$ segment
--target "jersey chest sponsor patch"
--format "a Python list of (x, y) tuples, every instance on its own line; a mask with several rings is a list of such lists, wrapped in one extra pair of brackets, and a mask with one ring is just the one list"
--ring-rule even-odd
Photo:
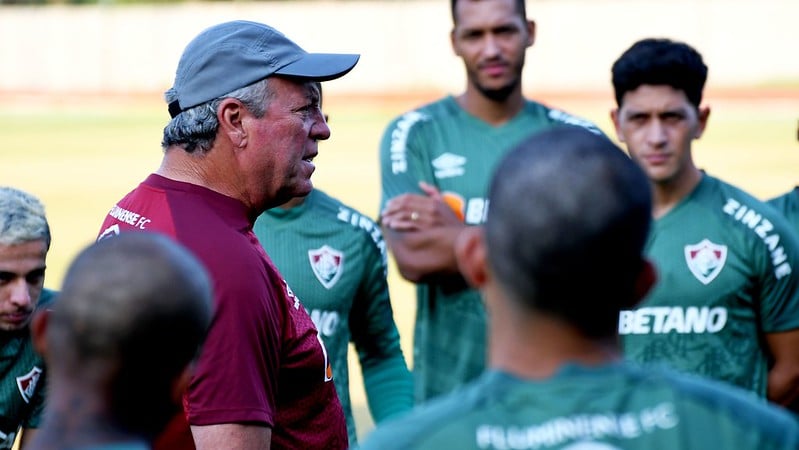
[(713, 281), (718, 275), (725, 265), (727, 254), (727, 246), (714, 243), (707, 239), (703, 239), (701, 242), (691, 245), (686, 245), (684, 249), (685, 259), (688, 267), (692, 274), (702, 283), (706, 285)]
[(317, 249), (308, 250), (309, 261), (313, 272), (316, 277), (323, 286), (328, 289), (332, 288), (341, 277), (343, 271), (344, 253), (327, 245), (324, 245)]
[(42, 369), (38, 367), (34, 366), (27, 374), (17, 377), (16, 378), (17, 385), (22, 398), (26, 403), (30, 403), (41, 375)]

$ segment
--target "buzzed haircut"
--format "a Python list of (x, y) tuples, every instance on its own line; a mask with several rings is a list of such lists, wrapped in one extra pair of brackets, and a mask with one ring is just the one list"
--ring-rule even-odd
[(164, 235), (143, 233), (125, 233), (102, 240), (88, 247), (77, 256), (67, 271), (61, 292), (52, 312), (47, 326), (48, 367), (56, 377), (91, 379), (96, 375), (99, 383), (111, 382), (111, 386), (103, 386), (111, 397), (112, 413), (120, 425), (138, 433), (156, 434), (175, 412), (171, 391), (176, 378), (197, 354), (211, 320), (212, 287), (208, 274), (195, 257), (179, 244)]
[(689, 101), (694, 107), (698, 108), (701, 102), (705, 83), (707, 78), (708, 68), (704, 62), (702, 56), (692, 47), (682, 42), (675, 41), (668, 39), (648, 38), (636, 42), (615, 61), (611, 69), (613, 86), (617, 105), (621, 106), (625, 94), (636, 89), (642, 85), (667, 85), (677, 90), (683, 91)]
[(40, 200), (31, 194), (16, 188), (5, 186), (0, 186), (0, 245), (16, 245), (39, 240), (45, 241), (48, 250), (51, 242), (51, 234), (44, 207)]
[[(515, 0), (516, 9), (522, 19), (523, 20), (527, 20), (526, 9), (526, 5), (525, 0)], [(458, 24), (456, 11), (456, 7), (458, 0), (450, 0), (451, 12), (453, 22), (454, 26)], [(482, 1), (480, 0), (460, 0), (463, 1)]]
[(620, 310), (634, 299), (636, 279), (642, 268), (644, 246), (651, 220), (651, 197), (649, 184), (642, 170), (618, 147), (607, 138), (574, 126), (563, 126), (539, 133), (525, 140), (505, 157), (496, 170), (489, 190), (489, 209), (485, 226), (489, 264), (506, 293), (523, 308), (547, 313), (564, 319), (591, 337), (606, 337), (615, 334)]

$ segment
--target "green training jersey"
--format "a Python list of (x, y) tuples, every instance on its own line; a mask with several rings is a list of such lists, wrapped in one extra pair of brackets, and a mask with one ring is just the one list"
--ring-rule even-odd
[(130, 441), (129, 442), (111, 443), (92, 445), (80, 447), (69, 447), (70, 450), (150, 450), (151, 446), (144, 442)]
[[(11, 449), (17, 434), (20, 428), (37, 428), (39, 423), (44, 404), (45, 367), (43, 359), (34, 349), (29, 327), (13, 332), (0, 331), (0, 449)], [(54, 300), (56, 292), (43, 288), (37, 308), (47, 307)]]
[[(346, 415), (350, 444), (354, 446), (357, 441), (349, 393), (348, 368), (348, 343), (353, 342), (366, 376), (367, 369), (387, 359), (400, 359), (407, 380), (405, 396), (388, 398), (395, 404), (386, 405), (387, 415), (395, 411), (409, 409), (412, 405), (410, 376), (405, 365), (393, 316), (386, 276), (386, 250), (380, 229), (371, 219), (317, 189), (308, 195), (303, 203), (290, 209), (273, 208), (260, 216), (255, 222), (254, 231), (271, 259), (310, 315), (326, 347), (332, 366), (335, 386)], [(372, 407), (376, 423), (385, 418)]]
[[(451, 95), (438, 101), (398, 117), (389, 124), (382, 138), (380, 152), (382, 191), (382, 207), (391, 198), (404, 193), (422, 193), (417, 183), (424, 181), (437, 187), (463, 220), (470, 225), (478, 225), (484, 222), (488, 208), (488, 186), (495, 167), (506, 153), (527, 136), (559, 124), (579, 125), (601, 133), (594, 125), (565, 113), (531, 101), (526, 101), (522, 110), (510, 121), (500, 126), (490, 125), (464, 111)], [(413, 369), (416, 401), (420, 402), (451, 390), (481, 373), (485, 365), (486, 339), (485, 311), (478, 292), (469, 288), (460, 276), (440, 276), (429, 282), (417, 284), (417, 311), (414, 334)]]
[(786, 217), (788, 221), (799, 234), (799, 187), (795, 187), (794, 189), (784, 194), (766, 201), (767, 203), (774, 207)]
[(658, 281), (651, 293), (633, 310), (620, 312), (619, 331), (623, 338), (624, 352), (628, 358), (643, 363), (665, 363), (677, 369), (725, 381), (765, 396), (769, 361), (762, 334), (799, 329), (799, 278), (795, 272), (799, 266), (799, 239), (784, 219), (773, 209), (737, 188), (703, 173), (702, 180), (690, 194), (665, 215), (654, 222), (645, 251), (658, 270)]
[(648, 370), (622, 363), (589, 368), (576, 365), (563, 366), (550, 380), (524, 380), (503, 372), (489, 371), (463, 389), (424, 405), (406, 416), (379, 427), (365, 439), (362, 450), (420, 449), (573, 450), (696, 450), (719, 449), (752, 450), (794, 450), (799, 448), (799, 425), (790, 414), (739, 389), (700, 377), (657, 369)]

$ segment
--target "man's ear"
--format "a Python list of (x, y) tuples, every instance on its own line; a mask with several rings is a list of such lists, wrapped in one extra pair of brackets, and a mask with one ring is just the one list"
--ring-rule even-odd
[(461, 56), (456, 42), (456, 29), (453, 27), (449, 34), (451, 47), (455, 55), (460, 57)]
[(528, 32), (528, 36), (527, 47), (530, 47), (534, 45), (536, 36), (536, 25), (535, 21), (531, 20), (527, 20), (526, 23), (527, 30)]
[(30, 327), (31, 332), (31, 336), (35, 350), (41, 355), (46, 357), (47, 350), (46, 337), (46, 332), (51, 311), (45, 308), (37, 311), (33, 315)]
[(244, 124), (244, 118), (248, 111), (239, 100), (231, 98), (226, 98), (220, 103), (217, 110), (217, 116), (219, 123), (219, 132), (227, 137), (232, 142), (234, 147), (241, 148), (246, 145), (247, 136)]
[(620, 116), (619, 117), (620, 112), (620, 108), (615, 108), (610, 111), (610, 117), (614, 127), (617, 137), (620, 142), (624, 143), (625, 141), (624, 137), (621, 131)]
[(458, 267), (462, 275), (471, 286), (478, 289), (484, 286), (488, 279), (485, 242), (484, 239), (483, 228), (478, 226), (470, 226), (462, 230), (456, 239), (454, 251)]
[(648, 260), (644, 259), (642, 262), (641, 269), (636, 279), (634, 289), (634, 295), (632, 299), (630, 299), (630, 304), (621, 306), (625, 308), (631, 308), (638, 304), (650, 291), (657, 281), (657, 272), (653, 264)]
[(693, 139), (699, 139), (703, 134), (706, 128), (709, 118), (711, 110), (709, 106), (705, 106), (707, 107), (699, 108), (697, 112), (698, 116), (698, 126), (695, 134)]

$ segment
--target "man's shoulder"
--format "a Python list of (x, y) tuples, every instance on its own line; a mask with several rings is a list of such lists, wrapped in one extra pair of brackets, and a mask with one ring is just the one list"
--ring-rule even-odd
[(755, 229), (767, 220), (769, 229), (774, 228), (778, 231), (789, 226), (785, 218), (772, 203), (759, 199), (750, 193), (739, 187), (721, 179), (705, 174), (699, 192), (696, 197), (697, 201), (707, 206), (717, 205), (723, 216), (730, 220), (742, 223), (750, 228)]
[(779, 211), (786, 214), (789, 210), (795, 209), (799, 209), (799, 185), (789, 191), (766, 200), (766, 203), (774, 207)]
[(682, 403), (692, 403), (714, 415), (725, 416), (744, 427), (749, 427), (754, 432), (760, 432), (766, 436), (791, 436), (799, 444), (799, 424), (789, 412), (769, 403), (764, 399), (747, 390), (715, 380), (696, 375), (672, 372), (664, 368), (658, 375), (659, 382), (668, 383), (675, 394), (675, 398)]
[(525, 111), (537, 117), (544, 117), (551, 125), (563, 125), (576, 126), (587, 130), (598, 135), (604, 135), (601, 129), (594, 123), (586, 119), (558, 108), (541, 103), (534, 100), (526, 99), (525, 104)]
[(404, 112), (392, 119), (386, 128), (388, 130), (393, 130), (397, 129), (404, 130), (408, 130), (413, 127), (417, 128), (421, 124), (430, 123), (437, 124), (442, 122), (442, 119), (446, 124), (446, 119), (457, 117), (457, 104), (452, 96), (446, 96)]
[(323, 191), (316, 189), (313, 194), (314, 196), (312, 208), (318, 215), (323, 216), (325, 220), (330, 220), (341, 223), (348, 224), (355, 228), (363, 228), (370, 230), (377, 226), (374, 220), (369, 216), (356, 207), (348, 203)]
[(383, 235), (379, 225), (372, 218), (355, 207), (346, 203), (319, 190), (317, 197), (318, 204), (325, 206), (322, 208), (325, 219), (336, 223), (341, 226), (335, 227), (342, 233), (346, 233), (359, 244), (356, 245), (362, 249), (369, 249), (384, 258), (386, 252)]
[[(459, 421), (458, 417), (468, 413), (471, 404), (468, 393), (472, 386), (467, 386), (462, 390), (451, 394), (447, 394), (416, 407), (409, 413), (396, 419), (384, 422), (369, 435), (362, 446), (362, 450), (397, 449), (435, 449), (440, 447), (435, 443), (441, 433), (452, 434), (445, 431), (444, 428), (456, 428)], [(450, 441), (452, 448), (458, 448), (458, 443)], [(467, 433), (462, 438), (471, 439), (471, 434)]]

